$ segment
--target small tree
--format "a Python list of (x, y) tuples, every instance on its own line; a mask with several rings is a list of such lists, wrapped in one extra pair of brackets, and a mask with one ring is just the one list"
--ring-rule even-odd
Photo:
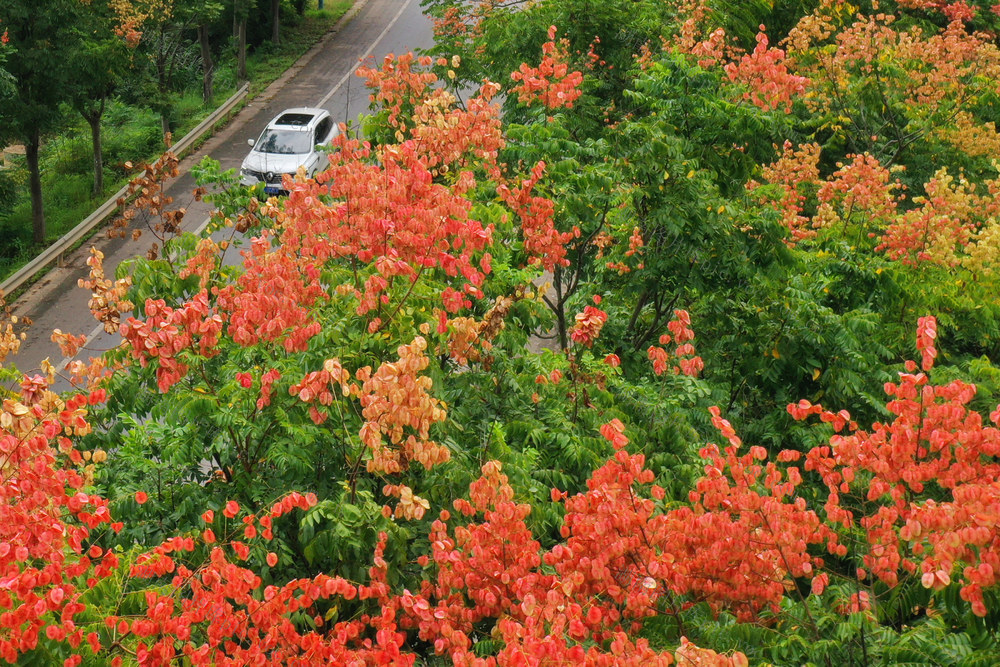
[(194, 10), (198, 17), (197, 31), (202, 62), (203, 82), (203, 100), (207, 104), (211, 101), (213, 94), (214, 65), (211, 48), (210, 33), (211, 25), (219, 16), (223, 9), (221, 4), (207, 0), (200, 0), (195, 5)]
[(248, 79), (246, 65), (247, 20), (249, 15), (250, 8), (248, 0), (235, 0), (233, 7), (234, 15), (233, 35), (236, 41), (236, 49), (237, 69), (236, 74), (238, 82), (243, 82)]
[(104, 191), (101, 123), (107, 100), (119, 86), (123, 76), (131, 68), (131, 56), (127, 41), (118, 34), (122, 32), (119, 19), (108, 4), (95, 2), (90, 5), (90, 11), (81, 18), (85, 21), (82, 40), (78, 54), (70, 64), (75, 73), (74, 78), (76, 83), (72, 105), (89, 124), (92, 140), (94, 179), (92, 192), (96, 198)]
[(24, 141), (29, 176), (34, 242), (43, 243), (45, 239), (45, 222), (39, 161), (39, 150), (42, 136), (63, 118), (58, 105), (72, 99), (75, 81), (65, 64), (74, 60), (79, 50), (79, 35), (75, 27), (81, 5), (71, 0), (42, 0), (36, 3), (15, 3), (5, 9), (4, 22), (7, 38), (13, 49), (7, 57), (6, 70), (13, 78), (13, 92), (0, 108), (0, 143), (11, 140)]

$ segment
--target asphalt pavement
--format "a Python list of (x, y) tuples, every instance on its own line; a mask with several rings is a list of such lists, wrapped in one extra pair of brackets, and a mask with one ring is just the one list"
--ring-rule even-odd
[[(349, 121), (368, 110), (368, 90), (354, 73), (361, 61), (428, 47), (432, 44), (432, 23), (421, 11), (418, 0), (355, 0), (355, 5), (336, 28), (245, 108), (225, 127), (180, 163), (181, 176), (169, 182), (166, 193), (174, 199), (170, 207), (187, 209), (181, 228), (188, 232), (201, 228), (212, 210), (209, 204), (193, 200), (194, 181), (188, 170), (207, 155), (219, 161), (223, 169), (238, 168), (249, 150), (247, 139), (256, 138), (270, 119), (286, 108), (302, 106), (325, 107), (337, 121)], [(105, 334), (88, 309), (89, 291), (78, 287), (78, 279), (88, 277), (87, 259), (92, 245), (104, 253), (105, 274), (112, 277), (119, 262), (145, 255), (155, 239), (147, 229), (137, 241), (107, 238), (102, 232), (67, 257), (63, 265), (52, 269), (11, 305), (14, 315), (30, 318), (33, 323), (19, 353), (7, 360), (28, 375), (38, 372), (42, 361), (47, 358), (61, 369), (71, 360), (64, 359), (57, 345), (50, 340), (53, 329), (88, 337), (88, 344), (76, 358), (87, 359), (119, 344), (119, 336)], [(70, 385), (62, 378), (54, 388), (65, 389)], [(137, 229), (145, 228), (143, 221), (137, 221)]]

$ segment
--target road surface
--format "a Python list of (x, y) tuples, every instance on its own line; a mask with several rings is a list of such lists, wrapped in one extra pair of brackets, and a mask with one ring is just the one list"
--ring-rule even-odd
[[(368, 109), (368, 91), (354, 73), (360, 60), (429, 47), (432, 43), (432, 22), (422, 14), (418, 0), (355, 0), (355, 5), (335, 31), (328, 35), (279, 79), (242, 110), (227, 126), (181, 163), (181, 176), (168, 185), (167, 194), (175, 198), (170, 208), (184, 207), (187, 211), (182, 227), (186, 231), (198, 229), (209, 215), (211, 208), (207, 203), (193, 201), (194, 180), (187, 171), (207, 155), (219, 161), (223, 169), (238, 168), (249, 150), (247, 138), (256, 138), (270, 119), (283, 109), (298, 106), (318, 106), (326, 109), (338, 120), (349, 121)], [(117, 335), (106, 335), (94, 319), (86, 305), (91, 293), (78, 287), (78, 280), (88, 276), (86, 261), (91, 246), (97, 246), (105, 255), (105, 272), (110, 278), (120, 262), (146, 253), (154, 239), (147, 230), (139, 240), (110, 240), (100, 233), (67, 258), (64, 266), (54, 268), (11, 305), (14, 315), (30, 318), (33, 323), (19, 353), (7, 360), (29, 376), (37, 371), (45, 358), (62, 369), (68, 361), (49, 338), (54, 328), (77, 335), (87, 334), (90, 342), (77, 358), (86, 359), (116, 345), (120, 339)], [(54, 388), (60, 390), (69, 388), (68, 382), (61, 378)]]

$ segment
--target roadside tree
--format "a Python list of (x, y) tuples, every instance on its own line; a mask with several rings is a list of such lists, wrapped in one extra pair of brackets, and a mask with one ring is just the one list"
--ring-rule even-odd
[(79, 3), (69, 0), (45, 0), (38, 3), (17, 3), (4, 8), (3, 19), (4, 33), (10, 45), (5, 68), (13, 80), (13, 92), (0, 107), (0, 143), (19, 141), (24, 143), (29, 177), (34, 242), (40, 244), (46, 241), (45, 218), (39, 162), (39, 151), (44, 135), (58, 126), (61, 119), (60, 104), (72, 100), (76, 83), (65, 63), (73, 61), (80, 49), (80, 39), (75, 20), (83, 10)]

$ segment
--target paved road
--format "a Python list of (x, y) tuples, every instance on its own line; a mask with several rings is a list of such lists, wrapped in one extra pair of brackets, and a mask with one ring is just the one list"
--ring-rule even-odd
[[(174, 198), (173, 208), (186, 207), (183, 229), (195, 230), (207, 219), (211, 207), (202, 202), (195, 202), (191, 194), (195, 184), (187, 170), (207, 155), (220, 161), (223, 169), (238, 168), (249, 149), (245, 140), (257, 137), (269, 120), (284, 108), (299, 106), (322, 106), (338, 120), (354, 119), (368, 108), (368, 93), (361, 80), (353, 75), (359, 60), (428, 47), (432, 42), (431, 22), (421, 12), (418, 0), (355, 0), (355, 6), (335, 32), (330, 34), (241, 112), (227, 127), (181, 163), (181, 176), (169, 185), (168, 194)], [(87, 306), (89, 291), (77, 288), (77, 280), (88, 275), (86, 263), (91, 245), (99, 247), (105, 256), (105, 270), (110, 277), (120, 262), (145, 253), (154, 240), (147, 230), (138, 241), (110, 240), (98, 235), (70, 256), (63, 267), (55, 268), (12, 305), (14, 315), (30, 317), (34, 323), (19, 353), (8, 360), (28, 375), (37, 370), (42, 360), (48, 358), (57, 366), (66, 364), (57, 346), (48, 339), (55, 328), (74, 334), (88, 334), (92, 341), (78, 357), (85, 359), (115, 345), (119, 339), (101, 332)], [(68, 388), (68, 382), (59, 381), (56, 389)]]

